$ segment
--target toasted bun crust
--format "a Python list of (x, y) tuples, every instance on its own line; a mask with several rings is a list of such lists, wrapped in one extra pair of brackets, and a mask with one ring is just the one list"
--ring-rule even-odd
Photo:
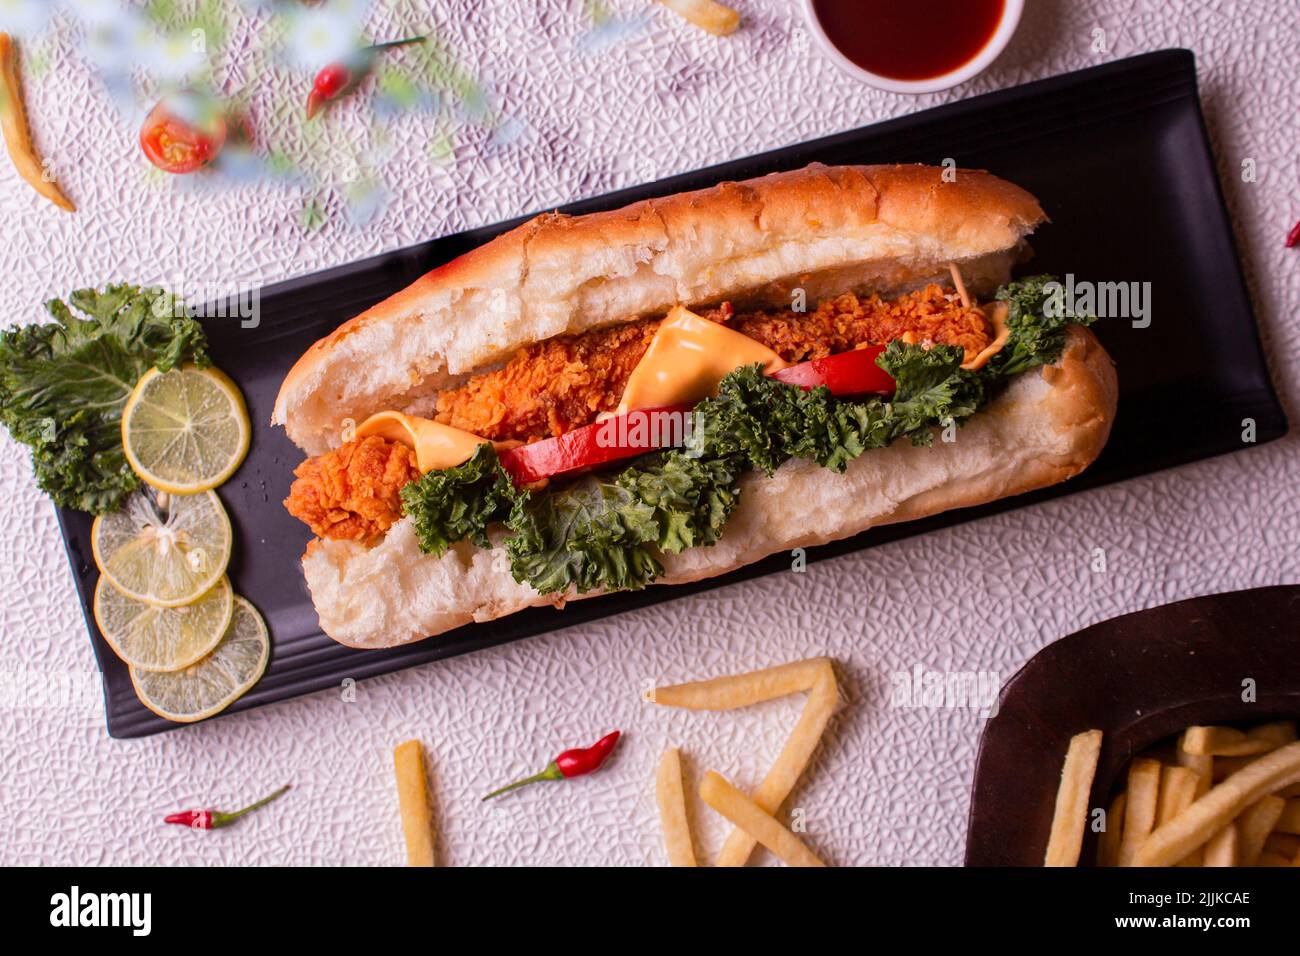
[[(1065, 351), (1056, 365), (1020, 376), (957, 433), (956, 441), (919, 449), (905, 442), (864, 453), (840, 475), (805, 461), (790, 461), (770, 477), (754, 473), (743, 478), (741, 500), (718, 544), (664, 557), (665, 574), (658, 583), (683, 583), (722, 574), (773, 553), (849, 537), (874, 526), (916, 519), (951, 509), (972, 506), (1057, 483), (1079, 473), (1096, 458), (1108, 437), (1117, 404), (1117, 381), (1110, 358), (1089, 331), (1072, 326)], [(370, 548), (352, 541), (315, 541), (303, 557), (304, 572), (324, 631), (339, 642), (364, 649), (392, 646), (431, 636), (474, 621), (489, 621), (529, 606), (561, 603), (564, 596), (544, 596), (512, 579), (503, 547), (480, 549), (463, 542), (438, 559), (421, 553), (409, 517), (396, 524), (381, 542)]]
[(345, 324), (311, 347), (289, 372), (280, 391), (272, 417), (307, 454), (319, 454), (340, 444), (344, 423), (386, 408), (427, 414), (437, 393), (475, 372), (499, 364), (523, 346), (558, 335), (665, 312), (676, 304), (698, 307), (726, 300), (788, 306), (790, 288), (803, 287), (811, 300), (848, 291), (899, 292), (947, 275), (947, 263), (958, 262), (970, 289), (977, 294), (1005, 281), (1022, 240), (1045, 216), (1035, 199), (1022, 189), (985, 172), (958, 170), (953, 182), (944, 182), (942, 168), (921, 166), (814, 166), (637, 203), (619, 210), (583, 216), (544, 214), (428, 274)]

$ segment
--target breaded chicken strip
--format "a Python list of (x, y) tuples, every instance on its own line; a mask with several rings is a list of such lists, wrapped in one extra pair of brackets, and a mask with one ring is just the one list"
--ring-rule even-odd
[(384, 534), (402, 515), (399, 492), (406, 484), (420, 477), (414, 453), (404, 445), (375, 435), (349, 442), (326, 454), (303, 462), (295, 471), (296, 479), (284, 504), (289, 512), (306, 523), (318, 537), (365, 540)]
[(619, 326), (550, 339), (523, 349), (502, 369), (472, 378), (460, 388), (439, 395), (436, 420), (492, 440), (531, 439), (556, 436), (592, 422), (599, 413), (617, 407), (629, 376), (652, 341), (660, 320), (642, 320)]
[[(599, 413), (616, 409), (630, 375), (652, 341), (661, 319), (646, 319), (576, 335), (557, 337), (523, 349), (501, 369), (475, 377), (438, 397), (436, 420), (493, 440), (535, 440), (558, 435), (593, 422)], [(822, 302), (814, 312), (775, 311), (734, 314), (729, 304), (705, 313), (706, 318), (726, 325), (768, 346), (789, 362), (806, 361), (849, 350), (860, 344), (883, 344), (898, 338), (963, 347), (969, 360), (989, 343), (991, 328), (981, 310), (963, 307), (953, 294), (933, 285), (890, 302), (848, 294)], [(413, 454), (406, 447), (373, 435), (301, 464), (285, 507), (321, 537), (367, 540), (383, 533), (402, 516), (400, 489), (420, 477)]]
[[(983, 312), (973, 307), (967, 308), (937, 285), (931, 285), (891, 302), (873, 296), (864, 300), (851, 293), (821, 302), (814, 313), (758, 312), (738, 315), (726, 322), (730, 327), (766, 345), (788, 362), (808, 361), (851, 350), (860, 344), (884, 344), (911, 333), (913, 341), (957, 346), (964, 349), (968, 360), (978, 354), (990, 341), (990, 326)], [(720, 317), (710, 314), (709, 318), (719, 321)]]
[[(495, 440), (532, 440), (555, 436), (593, 422), (600, 413), (616, 409), (630, 375), (652, 340), (661, 320), (649, 319), (540, 342), (524, 349), (500, 370), (476, 376), (460, 387), (438, 396), (437, 421)], [(911, 333), (910, 340), (963, 347), (969, 360), (990, 342), (989, 322), (979, 309), (965, 307), (941, 287), (932, 285), (889, 302), (874, 296), (865, 299), (849, 294), (822, 302), (814, 312), (775, 311), (734, 314), (728, 304), (703, 314), (766, 345), (790, 363), (810, 360), (853, 349), (860, 344), (883, 344)]]

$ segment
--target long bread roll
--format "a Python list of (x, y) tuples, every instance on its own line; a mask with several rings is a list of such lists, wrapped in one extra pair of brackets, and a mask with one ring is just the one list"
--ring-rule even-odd
[[(951, 183), (935, 167), (815, 167), (634, 204), (622, 210), (580, 217), (543, 215), (428, 275), (344, 325), (311, 348), (291, 370), (276, 402), (275, 419), (308, 454), (321, 454), (343, 442), (347, 425), (385, 408), (430, 415), (439, 392), (503, 363), (522, 347), (552, 337), (664, 314), (676, 304), (699, 308), (726, 301), (757, 307), (788, 305), (792, 288), (804, 289), (810, 302), (849, 291), (889, 296), (943, 280), (955, 263), (972, 295), (985, 294), (1006, 281), (1030, 231), (1044, 218), (1036, 200), (1022, 189), (984, 172), (959, 171)], [(1017, 375), (949, 440), (918, 448), (904, 440), (860, 455), (841, 474), (797, 458), (768, 476), (752, 471), (741, 480), (741, 499), (716, 544), (659, 556), (665, 572), (655, 583), (683, 583), (723, 573), (773, 553), (832, 541), (877, 526), (986, 502), (1064, 481), (1092, 463), (1106, 441), (1115, 413), (1117, 386), (1112, 362), (1090, 331), (1071, 325), (1058, 362)], [(542, 594), (514, 578), (497, 529), (490, 549), (462, 541), (440, 556), (422, 553), (412, 519), (405, 516), (377, 540), (315, 539), (302, 562), (323, 630), (341, 643), (368, 648), (398, 645), (536, 605), (559, 604), (588, 594)]]

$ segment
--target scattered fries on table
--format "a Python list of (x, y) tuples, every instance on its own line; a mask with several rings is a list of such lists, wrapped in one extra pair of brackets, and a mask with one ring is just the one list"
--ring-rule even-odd
[(792, 832), (771, 815), (714, 771), (710, 771), (701, 783), (700, 796), (703, 801), (771, 851), (780, 859), (792, 867), (826, 867), (824, 863)]
[(663, 752), (656, 777), (656, 793), (666, 849), (670, 865), (676, 867), (693, 867), (697, 865), (692, 836), (687, 815), (680, 753), (677, 748), (669, 748)]
[[(1209, 726), (1190, 726), (1178, 739), (1173, 764), (1148, 756), (1138, 756), (1129, 764), (1125, 788), (1111, 802), (1097, 846), (1097, 865), (1142, 866), (1300, 866), (1300, 746), (1293, 721), (1278, 721), (1246, 730)], [(1073, 737), (1064, 764), (1045, 865), (1077, 865), (1102, 735), (1098, 730)]]
[(698, 710), (732, 710), (810, 690), (830, 666), (827, 658), (812, 658), (773, 667), (764, 670), (659, 688), (654, 691), (654, 702), (666, 706)]
[[(730, 710), (805, 691), (809, 693), (800, 717), (776, 760), (752, 796), (747, 796), (713, 772), (707, 773), (700, 786), (701, 799), (735, 824), (716, 862), (717, 866), (743, 866), (759, 842), (790, 865), (825, 866), (801, 841), (775, 818), (777, 813), (805, 771), (829, 721), (839, 704), (839, 687), (829, 658), (814, 658), (749, 673), (657, 689), (652, 700), (661, 705), (700, 710)], [(686, 817), (679, 753), (675, 748), (664, 753), (656, 778), (656, 787), (668, 856), (672, 865), (695, 865), (693, 843)]]
[(735, 10), (713, 0), (660, 0), (664, 5), (693, 24), (712, 34), (720, 36), (734, 32), (740, 24), (740, 14)]
[(19, 72), (19, 56), (16, 42), (6, 33), (0, 33), (0, 129), (9, 155), (19, 175), (41, 195), (66, 212), (75, 212), (76, 208), (51, 175), (47, 166), (39, 157), (32, 141), (30, 128), (25, 109)]
[(435, 865), (435, 835), (430, 807), (424, 756), (419, 740), (408, 740), (394, 749), (394, 757), (399, 805), (407, 851), (408, 865), (415, 867), (431, 867)]

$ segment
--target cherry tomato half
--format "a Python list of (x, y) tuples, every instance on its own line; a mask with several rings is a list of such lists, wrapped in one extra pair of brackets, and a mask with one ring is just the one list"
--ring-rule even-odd
[(885, 345), (873, 345), (798, 364), (773, 373), (773, 378), (786, 384), (796, 385), (806, 390), (821, 386), (828, 387), (832, 395), (841, 396), (868, 394), (892, 395), (896, 387), (894, 379), (877, 364), (876, 359), (885, 349)]
[(683, 404), (634, 410), (568, 432), (560, 436), (520, 446), (500, 453), (500, 462), (517, 486), (527, 485), (544, 479), (586, 470), (684, 442), (686, 435), (686, 423), (692, 406)]
[(218, 111), (209, 108), (184, 110), (185, 115), (192, 114), (197, 118), (190, 120), (165, 100), (159, 102), (148, 115), (140, 131), (140, 145), (150, 162), (163, 171), (175, 174), (191, 173), (209, 164), (220, 152), (226, 141), (227, 124)]

